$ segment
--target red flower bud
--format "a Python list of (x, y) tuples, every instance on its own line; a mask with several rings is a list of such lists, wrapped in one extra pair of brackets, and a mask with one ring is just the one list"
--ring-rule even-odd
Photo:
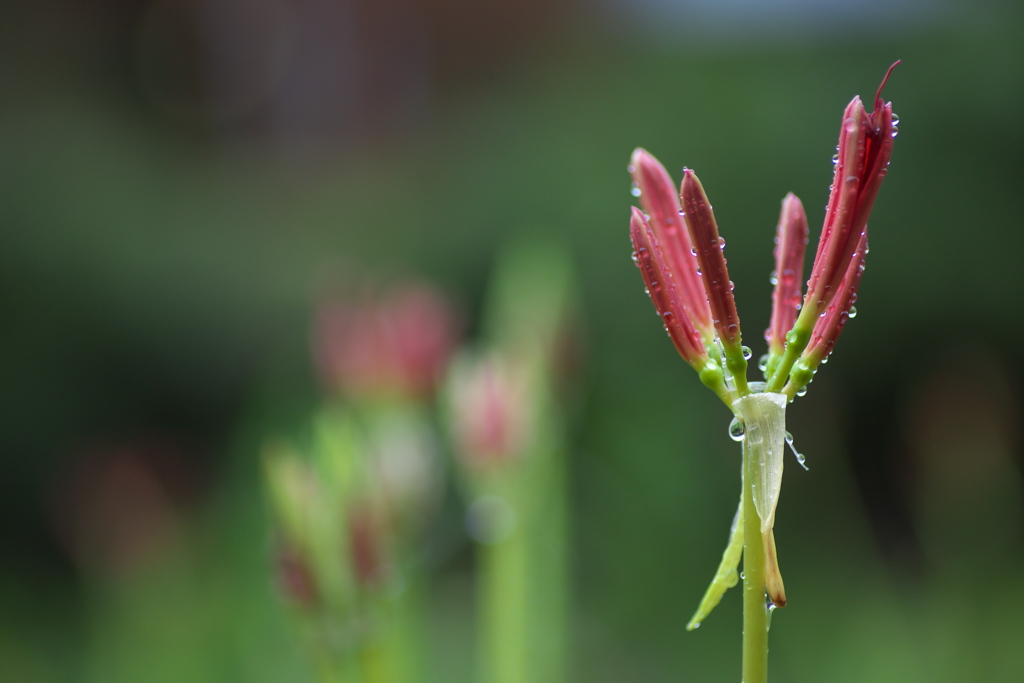
[(670, 176), (658, 160), (642, 148), (637, 148), (633, 154), (630, 167), (643, 209), (649, 218), (650, 225), (665, 262), (672, 276), (679, 301), (686, 310), (692, 325), (700, 332), (706, 343), (713, 342), (715, 335), (708, 299), (693, 253), (693, 244), (683, 222), (679, 195)]
[(874, 112), (868, 115), (859, 97), (855, 97), (845, 110), (840, 135), (834, 178), (824, 224), (801, 315), (819, 316), (835, 297), (862, 235), (866, 234), (868, 217), (888, 166), (896, 130), (893, 120), (891, 103), (882, 103), (881, 90), (896, 63), (891, 66), (877, 92)]
[(680, 194), (684, 212), (684, 219), (693, 244), (700, 272), (712, 314), (714, 327), (721, 342), (727, 350), (740, 345), (740, 331), (739, 320), (723, 250), (725, 241), (720, 237), (711, 206), (700, 182), (692, 170), (685, 168)]
[(640, 269), (649, 295), (663, 321), (665, 329), (679, 353), (689, 364), (700, 370), (709, 359), (701, 336), (681, 301), (675, 281), (675, 274), (670, 268), (653, 230), (641, 211), (634, 207), (632, 211), (630, 234), (634, 249), (634, 261)]
[(385, 295), (370, 296), (358, 304), (346, 301), (333, 301), (319, 307), (313, 333), (314, 350), (321, 377), (328, 388), (360, 400), (397, 396), (409, 399), (428, 399), (433, 393), (455, 345), (455, 318), (447, 301), (432, 289), (421, 285), (409, 285), (391, 291)]
[(479, 357), (458, 355), (449, 373), (448, 388), (449, 420), (453, 443), (457, 455), (466, 466), (477, 473), (499, 469), (518, 459), (533, 441), (536, 419), (532, 409), (533, 405), (528, 371), (511, 358), (497, 353)]
[(857, 289), (864, 270), (864, 264), (867, 251), (867, 237), (865, 233), (859, 242), (835, 297), (827, 309), (825, 315), (819, 318), (814, 327), (808, 347), (803, 354), (815, 366), (829, 356), (848, 319), (852, 316)]
[(803, 205), (796, 195), (789, 193), (783, 200), (778, 226), (774, 254), (775, 260), (773, 301), (770, 326), (765, 333), (771, 355), (780, 354), (784, 351), (786, 333), (793, 327), (800, 305), (805, 250), (808, 239), (808, 227)]

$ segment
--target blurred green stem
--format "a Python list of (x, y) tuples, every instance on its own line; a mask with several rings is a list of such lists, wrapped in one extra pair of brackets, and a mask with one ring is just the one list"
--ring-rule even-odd
[(743, 632), (742, 683), (767, 683), (768, 626), (765, 596), (765, 561), (759, 517), (753, 501), (753, 485), (758, 459), (757, 446), (751, 444), (752, 439), (744, 439), (743, 444), (743, 516), (744, 522), (743, 581)]
[(528, 670), (529, 655), (528, 640), (528, 622), (529, 602), (527, 574), (528, 570), (528, 554), (527, 536), (520, 518), (515, 527), (507, 537), (495, 543), (483, 545), (481, 549), (481, 590), (477, 593), (481, 597), (482, 677), (483, 683), (529, 683)]
[(316, 653), (316, 680), (320, 683), (362, 683), (363, 680), (357, 658), (352, 651), (333, 648), (324, 640), (320, 639)]
[(567, 680), (566, 661), (569, 645), (567, 641), (568, 597), (568, 517), (566, 489), (566, 456), (564, 452), (554, 451), (543, 458), (543, 472), (537, 487), (544, 486), (544, 503), (532, 518), (531, 535), (533, 542), (531, 556), (534, 563), (531, 584), (534, 617), (530, 625), (533, 661), (530, 683), (563, 683)]

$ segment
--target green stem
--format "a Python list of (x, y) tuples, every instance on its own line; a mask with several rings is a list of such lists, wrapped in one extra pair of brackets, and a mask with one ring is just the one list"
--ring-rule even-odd
[(531, 518), (531, 563), (530, 586), (532, 603), (531, 636), (531, 648), (533, 667), (529, 683), (564, 683), (567, 677), (568, 627), (568, 512), (566, 502), (566, 458), (564, 452), (554, 451), (544, 455), (542, 472), (539, 472), (535, 495), (544, 495), (543, 508)]
[(363, 683), (363, 677), (357, 653), (347, 648), (340, 648), (329, 643), (324, 629), (326, 625), (319, 622), (314, 628), (313, 643), (313, 659), (317, 683)]
[(743, 582), (743, 632), (742, 683), (767, 683), (768, 626), (765, 596), (765, 561), (759, 517), (753, 499), (754, 469), (757, 465), (756, 447), (748, 447), (748, 440), (743, 441), (743, 517), (744, 521)]
[(778, 365), (768, 380), (765, 392), (777, 392), (781, 391), (787, 380), (794, 365), (808, 345), (817, 315), (807, 313), (811, 309), (804, 309), (796, 320), (792, 329), (788, 332), (784, 351)]
[(521, 520), (508, 537), (496, 543), (481, 546), (481, 589), (478, 593), (481, 599), (482, 679), (483, 683), (528, 683), (527, 667), (529, 659), (528, 644), (529, 624), (528, 620), (529, 600), (527, 581), (528, 565), (528, 548)]

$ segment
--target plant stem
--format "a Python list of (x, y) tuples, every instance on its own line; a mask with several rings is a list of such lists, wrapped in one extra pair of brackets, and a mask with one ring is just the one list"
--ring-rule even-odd
[(532, 666), (530, 683), (565, 683), (567, 678), (568, 622), (568, 514), (566, 496), (566, 453), (553, 450), (540, 461), (542, 471), (538, 473), (535, 496), (543, 495), (542, 507), (531, 518), (531, 590), (532, 617), (530, 622)]
[(753, 499), (754, 470), (758, 459), (755, 445), (748, 446), (749, 439), (743, 441), (743, 499), (744, 535), (743, 570), (743, 632), (742, 683), (767, 683), (768, 626), (765, 596), (765, 559), (759, 518)]
[(481, 547), (481, 590), (477, 592), (481, 599), (482, 679), (485, 683), (524, 683), (530, 680), (527, 672), (529, 659), (528, 642), (529, 593), (527, 584), (528, 562), (528, 546), (525, 532), (520, 523), (508, 537), (498, 542)]

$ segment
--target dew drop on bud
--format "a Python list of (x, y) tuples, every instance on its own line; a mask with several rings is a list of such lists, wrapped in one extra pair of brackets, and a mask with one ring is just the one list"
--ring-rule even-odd
[(734, 417), (729, 426), (729, 435), (731, 439), (738, 442), (744, 440), (745, 429), (743, 423), (738, 418)]
[(758, 367), (760, 371), (764, 372), (767, 370), (769, 359), (769, 354), (763, 354), (759, 359), (758, 363)]
[(752, 352), (750, 348), (746, 346), (742, 346), (741, 349), (744, 359), (748, 360), (752, 357)]
[(807, 394), (807, 388), (808, 387), (804, 386), (796, 392), (796, 396), (799, 396), (801, 397)]
[(848, 313), (848, 317), (852, 319), (853, 318), (855, 318), (857, 314), (857, 310), (855, 306), (851, 306)]
[(642, 192), (637, 182), (633, 182), (632, 185), (631, 192), (632, 196), (637, 197), (641, 196)]

